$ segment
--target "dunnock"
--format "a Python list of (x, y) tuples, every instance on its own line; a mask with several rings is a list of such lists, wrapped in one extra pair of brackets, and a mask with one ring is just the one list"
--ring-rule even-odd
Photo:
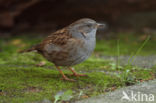
[(49, 61), (55, 64), (56, 67), (59, 71), (63, 77), (64, 80), (75, 81), (72, 79), (70, 79), (66, 76), (64, 74), (59, 67), (60, 66), (65, 66), (69, 68), (73, 73), (74, 76), (85, 76), (87, 75), (77, 73), (70, 67), (72, 66), (80, 63), (87, 59), (91, 54), (93, 51), (95, 47), (96, 41), (96, 34), (97, 28), (103, 25), (104, 24), (95, 23), (97, 22), (93, 20), (88, 18), (83, 18), (85, 19), (81, 19), (73, 23), (68, 26), (53, 33), (46, 38), (40, 43), (36, 45), (29, 49), (22, 51), (23, 52), (28, 52), (36, 50), (36, 51), (42, 55)]

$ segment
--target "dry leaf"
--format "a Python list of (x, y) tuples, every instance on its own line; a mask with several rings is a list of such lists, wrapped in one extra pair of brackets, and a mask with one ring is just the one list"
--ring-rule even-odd
[(80, 97), (82, 98), (88, 98), (90, 96), (84, 95), (82, 96)]
[(11, 43), (13, 45), (18, 45), (22, 43), (21, 39), (14, 39), (16, 40), (12, 40)]

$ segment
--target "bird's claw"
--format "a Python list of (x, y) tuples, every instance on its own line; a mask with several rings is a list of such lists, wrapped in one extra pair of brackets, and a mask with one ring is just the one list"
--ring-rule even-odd
[(63, 80), (75, 82), (77, 80), (66, 78), (68, 77), (64, 77), (60, 79)]
[(70, 74), (77, 77), (85, 76), (89, 76), (88, 75), (84, 74), (79, 74), (75, 73), (77, 74), (73, 73), (74, 74)]

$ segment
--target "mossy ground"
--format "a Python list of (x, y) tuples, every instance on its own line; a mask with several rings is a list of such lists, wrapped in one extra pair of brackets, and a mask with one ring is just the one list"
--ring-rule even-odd
[[(75, 70), (78, 72), (87, 74), (89, 77), (76, 77), (70, 76), (71, 72), (64, 68), (62, 68), (63, 72), (70, 78), (77, 80), (76, 82), (72, 82), (60, 80), (61, 76), (52, 63), (46, 61), (43, 57), (38, 54), (33, 52), (29, 53), (24, 53), (22, 54), (16, 53), (20, 50), (28, 47), (42, 40), (42, 37), (35, 38), (28, 36), (19, 36), (17, 37), (0, 39), (0, 102), (5, 103), (28, 103), (34, 101), (41, 101), (45, 99), (52, 101), (72, 101), (80, 99), (86, 98), (104, 93), (110, 91), (114, 90), (121, 87), (130, 85), (147, 80), (154, 79), (155, 77), (156, 71), (155, 67), (151, 68), (143, 68), (135, 67), (130, 65), (126, 66), (121, 66), (118, 68), (111, 61), (107, 61), (101, 58), (100, 59), (100, 55), (117, 55), (117, 39), (105, 40), (97, 41), (97, 45), (95, 51), (91, 57), (86, 61), (80, 64), (75, 66)], [(120, 55), (129, 55), (133, 52), (135, 53), (145, 39), (143, 37), (137, 36), (125, 35), (127, 36), (120, 36)], [(155, 46), (155, 38), (153, 37), (146, 45), (138, 55), (153, 55), (156, 49)], [(36, 64), (40, 63), (41, 61), (47, 63), (41, 67), (37, 67)]]

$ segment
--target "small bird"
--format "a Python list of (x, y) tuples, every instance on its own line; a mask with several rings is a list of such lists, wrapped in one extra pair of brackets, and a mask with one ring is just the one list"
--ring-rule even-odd
[(21, 51), (22, 52), (27, 52), (36, 51), (44, 57), (49, 61), (53, 63), (61, 74), (64, 80), (72, 81), (76, 81), (73, 79), (69, 79), (62, 71), (59, 67), (60, 66), (64, 66), (68, 68), (68, 69), (72, 71), (74, 76), (87, 76), (84, 74), (79, 74), (71, 67), (84, 61), (90, 56), (94, 49), (96, 44), (96, 32), (99, 27), (104, 26), (104, 24), (97, 23), (97, 22), (91, 19), (87, 18), (83, 18), (73, 23), (68, 26), (64, 27), (64, 28), (57, 31), (53, 33), (46, 38), (40, 43), (34, 46), (29, 49)]

